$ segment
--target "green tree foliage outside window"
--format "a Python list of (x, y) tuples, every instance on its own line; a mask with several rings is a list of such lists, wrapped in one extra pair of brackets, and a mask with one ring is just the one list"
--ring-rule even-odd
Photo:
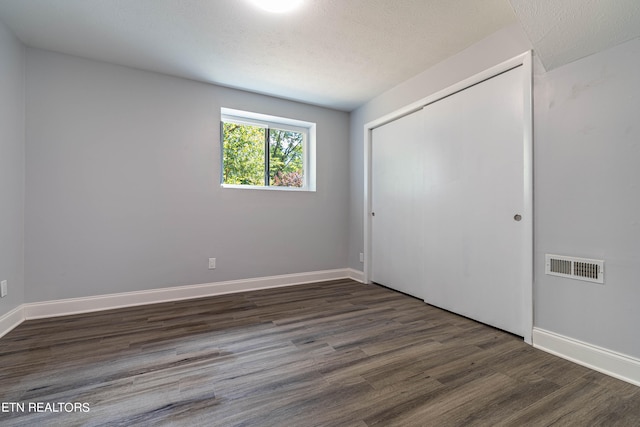
[(303, 187), (303, 152), (304, 138), (303, 133), (276, 129), (270, 129), (269, 134), (269, 171), (270, 185), (276, 186)]
[(238, 124), (231, 122), (223, 122), (223, 183), (230, 184), (260, 186), (271, 186), (302, 187), (304, 183), (304, 159), (303, 155), (304, 141), (304, 134), (300, 132), (278, 129), (270, 129), (257, 125)]
[(264, 185), (265, 167), (265, 127), (245, 125), (228, 122), (223, 122), (223, 163), (224, 169), (223, 173), (224, 183), (228, 184), (249, 185), (259, 186)]

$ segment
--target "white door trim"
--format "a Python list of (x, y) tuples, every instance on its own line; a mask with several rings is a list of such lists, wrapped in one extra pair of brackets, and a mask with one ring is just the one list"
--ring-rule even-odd
[(533, 136), (532, 85), (532, 53), (528, 51), (501, 63), (451, 86), (372, 121), (364, 124), (364, 223), (364, 283), (371, 283), (371, 234), (372, 230), (371, 221), (371, 192), (372, 130), (387, 123), (421, 109), (425, 106), (518, 66), (523, 66), (524, 71), (523, 90), (523, 119), (524, 185), (525, 207), (523, 213), (523, 225), (527, 231), (525, 247), (522, 254), (525, 259), (523, 271), (524, 295), (522, 303), (525, 329), (524, 341), (532, 344), (533, 316)]

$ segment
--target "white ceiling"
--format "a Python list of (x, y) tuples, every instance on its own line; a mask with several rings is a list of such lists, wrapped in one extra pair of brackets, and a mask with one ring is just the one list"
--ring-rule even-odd
[(509, 0), (523, 28), (547, 70), (552, 69), (634, 38), (640, 37), (640, 0)]
[(40, 48), (298, 100), (345, 110), (351, 110), (386, 90), (456, 53), (516, 20), (507, 0), (307, 0), (292, 14), (274, 14), (256, 9), (249, 0), (0, 0), (0, 17), (26, 45)]
[(460, 51), (496, 31), (517, 21), (514, 11), (545, 65), (550, 68), (640, 35), (640, 0), (304, 0), (302, 7), (290, 14), (273, 14), (255, 9), (249, 0), (0, 0), (0, 18), (26, 45), (30, 46), (277, 96), (349, 111), (383, 92)]

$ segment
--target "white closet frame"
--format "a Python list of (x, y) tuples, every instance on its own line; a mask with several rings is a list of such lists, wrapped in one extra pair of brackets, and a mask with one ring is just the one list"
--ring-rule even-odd
[(532, 345), (533, 315), (533, 119), (532, 96), (532, 54), (530, 50), (433, 94), (367, 123), (364, 126), (364, 269), (364, 283), (371, 283), (372, 254), (371, 239), (372, 228), (371, 219), (371, 177), (372, 129), (419, 110), (425, 106), (502, 73), (519, 66), (523, 66), (524, 74), (522, 85), (523, 93), (523, 114), (524, 190), (525, 202), (522, 222), (527, 231), (525, 246), (523, 253), (524, 258), (522, 276), (522, 281), (525, 285), (523, 292), (523, 311), (525, 328), (524, 341)]

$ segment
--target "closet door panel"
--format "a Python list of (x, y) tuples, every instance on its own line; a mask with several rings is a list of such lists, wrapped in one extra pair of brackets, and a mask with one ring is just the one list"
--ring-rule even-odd
[(526, 229), (523, 222), (516, 220), (524, 211), (524, 168), (522, 66), (490, 79), (429, 105), (423, 109), (424, 133), (422, 154), (426, 191), (422, 200), (425, 241), (423, 257), (425, 290), (423, 296), (426, 302), (469, 317), (519, 335), (525, 334), (522, 304), (525, 285), (522, 281), (523, 253), (526, 243)]
[(422, 269), (423, 235), (424, 222), (423, 218), (424, 174), (423, 156), (420, 151), (425, 147), (422, 141), (422, 113), (416, 112), (373, 130), (372, 143), (372, 225), (372, 281), (423, 299)]

